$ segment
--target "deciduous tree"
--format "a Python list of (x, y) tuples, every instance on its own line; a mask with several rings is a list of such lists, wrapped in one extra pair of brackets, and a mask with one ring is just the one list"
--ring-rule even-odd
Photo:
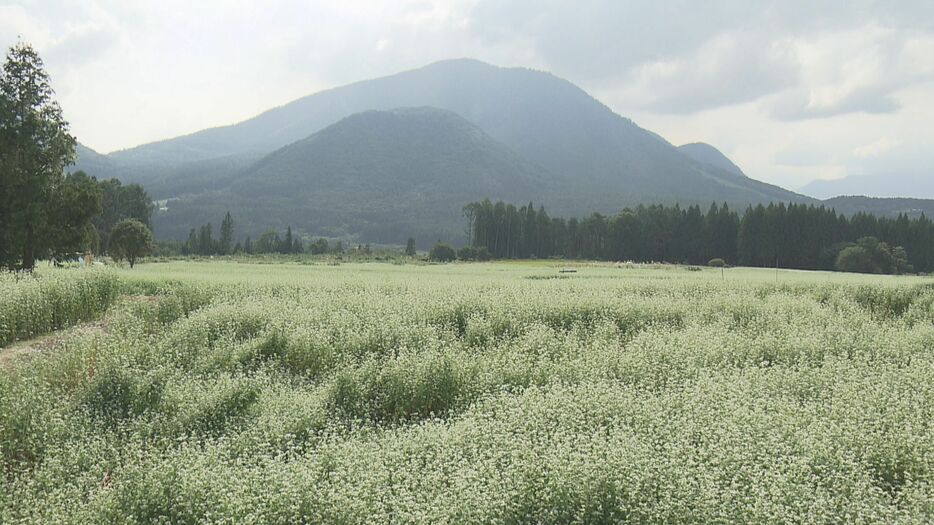
[(148, 254), (152, 247), (152, 236), (150, 230), (141, 222), (135, 219), (124, 219), (116, 224), (110, 236), (111, 241), (110, 252), (113, 257), (118, 260), (126, 259), (132, 269), (138, 258)]

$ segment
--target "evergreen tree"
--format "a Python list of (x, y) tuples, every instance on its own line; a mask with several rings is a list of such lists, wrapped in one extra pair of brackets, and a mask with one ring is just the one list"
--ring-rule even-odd
[[(782, 203), (749, 207), (741, 218), (726, 205), (711, 204), (705, 216), (697, 205), (686, 208), (655, 205), (625, 209), (610, 219), (596, 213), (582, 219), (548, 218), (543, 206), (536, 212), (531, 203), (518, 209), (502, 202), (485, 200), (464, 206), (470, 225), (471, 250), (462, 250), (462, 258), (473, 260), (482, 247), (497, 258), (559, 255), (563, 257), (703, 264), (711, 259), (719, 258), (730, 264), (807, 269), (833, 269), (841, 251), (851, 246), (854, 239), (875, 238), (871, 233), (878, 232), (892, 261), (872, 263), (888, 272), (931, 271), (934, 267), (934, 223), (922, 215), (913, 220), (904, 215), (894, 218), (858, 214), (851, 220), (821, 206)], [(852, 249), (845, 258), (854, 258)]]
[(289, 225), (286, 232), (285, 237), (279, 248), (279, 252), (285, 254), (291, 252), (293, 248), (292, 231)]
[(79, 250), (91, 240), (90, 219), (100, 213), (100, 189), (83, 177), (65, 177), (65, 167), (74, 162), (76, 141), (68, 132), (68, 126), (56, 101), (41, 59), (31, 46), (21, 42), (10, 48), (0, 74), (0, 267), (32, 270), (38, 257)]
[(197, 234), (195, 228), (191, 228), (189, 234), (188, 239), (185, 245), (185, 249), (188, 255), (193, 255), (200, 254), (200, 246)]
[(213, 255), (215, 252), (215, 243), (212, 236), (212, 226), (210, 222), (201, 226), (198, 238), (198, 253), (202, 255)]
[(233, 241), (233, 223), (231, 215), (228, 210), (221, 224), (219, 244), (219, 253), (225, 255), (230, 253)]
[(410, 257), (414, 257), (416, 254), (416, 245), (413, 237), (408, 238), (405, 250), (405, 254)]

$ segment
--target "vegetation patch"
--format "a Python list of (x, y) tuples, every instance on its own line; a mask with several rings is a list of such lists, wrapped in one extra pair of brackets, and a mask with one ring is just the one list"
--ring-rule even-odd
[(934, 289), (922, 279), (743, 269), (694, 272), (667, 266), (588, 264), (585, 279), (528, 279), (544, 270), (541, 263), (422, 265), (359, 264), (327, 265), (171, 262), (97, 273), (58, 270), (11, 282), (53, 311), (88, 279), (119, 297), (106, 316), (106, 330), (69, 339), (17, 366), (0, 369), (0, 515), (5, 523), (170, 522), (191, 523), (268, 522), (460, 522), (806, 522), (819, 515), (834, 523), (865, 515), (867, 522), (931, 522), (934, 397)]

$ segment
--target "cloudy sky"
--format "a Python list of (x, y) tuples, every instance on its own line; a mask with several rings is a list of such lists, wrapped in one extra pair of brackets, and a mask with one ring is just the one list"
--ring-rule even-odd
[(813, 179), (873, 174), (883, 166), (930, 174), (934, 161), (934, 1), (785, 1), (463, 0), (432, 1), (162, 0), (149, 2), (118, 0), (0, 0), (0, 44), (7, 48), (21, 35), (42, 54), (73, 132), (84, 144), (105, 152), (242, 120), (269, 108), (325, 88), (414, 68), (443, 58), (472, 57), (503, 66), (523, 66), (548, 70), (577, 84), (621, 114), (679, 144), (703, 140), (717, 146), (753, 177), (797, 189)]

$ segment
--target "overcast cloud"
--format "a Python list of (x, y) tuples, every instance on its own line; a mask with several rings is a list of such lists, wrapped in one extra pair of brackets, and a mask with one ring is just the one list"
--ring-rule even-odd
[(287, 0), (241, 1), (0, 0), (0, 44), (10, 46), (20, 34), (45, 58), (61, 103), (79, 141), (104, 152), (241, 120), (320, 89), (417, 67), (441, 59), (469, 56), (499, 65), (546, 69), (577, 84), (621, 114), (679, 144), (703, 140), (721, 149), (751, 176), (796, 189), (815, 178), (870, 174), (884, 165), (933, 174), (934, 152), (934, 3), (929, 0), (892, 2), (791, 0), (770, 2), (484, 0), (307, 2)]

